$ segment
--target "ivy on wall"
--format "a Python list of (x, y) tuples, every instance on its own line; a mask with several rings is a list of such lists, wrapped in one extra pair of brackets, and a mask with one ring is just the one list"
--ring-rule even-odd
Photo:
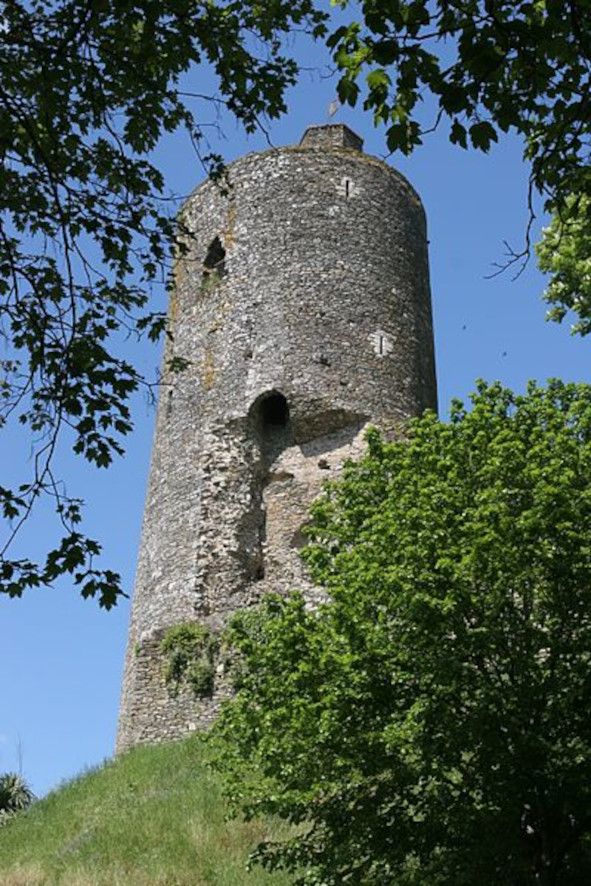
[(164, 679), (171, 695), (176, 696), (183, 685), (188, 685), (196, 697), (204, 697), (212, 694), (215, 674), (215, 662), (219, 647), (218, 637), (206, 626), (188, 622), (178, 624), (168, 629), (161, 642), (160, 649), (164, 659), (163, 666)]

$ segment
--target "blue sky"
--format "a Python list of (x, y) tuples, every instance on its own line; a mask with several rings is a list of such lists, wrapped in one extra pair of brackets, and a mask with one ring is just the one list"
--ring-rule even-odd
[[(520, 391), (528, 380), (558, 376), (568, 380), (587, 380), (591, 342), (570, 337), (568, 327), (545, 323), (545, 307), (540, 297), (544, 284), (532, 261), (516, 282), (507, 274), (486, 280), (504, 253), (503, 239), (518, 247), (522, 241), (526, 220), (526, 169), (521, 160), (520, 142), (507, 137), (486, 156), (464, 151), (447, 143), (445, 130), (428, 136), (425, 145), (410, 158), (394, 157), (387, 160), (404, 173), (422, 196), (428, 218), (440, 413), (445, 417), (451, 397), (467, 397), (476, 378), (497, 379)], [(33, 590), (20, 600), (0, 599), (2, 654), (0, 673), (0, 771), (17, 768), (21, 759), (23, 772), (38, 794), (112, 755), (129, 610), (128, 600), (109, 613), (100, 610), (94, 601), (82, 601), (66, 580), (54, 589)], [(125, 588), (131, 592), (139, 539), (155, 409), (140, 395), (135, 404), (136, 433), (129, 439), (126, 456), (107, 471), (98, 471), (77, 460), (65, 460), (62, 471), (87, 501), (85, 528), (104, 543), (104, 563), (121, 572)], [(289, 114), (269, 127), (273, 144), (297, 143), (307, 125), (327, 121), (327, 108), (335, 94), (335, 82), (308, 71), (288, 96)], [(182, 136), (171, 136), (158, 150), (158, 161), (174, 194), (187, 194), (204, 175), (189, 144)], [(220, 118), (224, 138), (212, 141), (228, 161), (246, 152), (269, 147), (262, 133), (248, 138), (231, 118)], [(359, 110), (341, 109), (332, 120), (347, 123), (365, 139), (365, 151), (381, 156), (386, 152), (383, 131), (373, 129), (371, 118)], [(41, 510), (26, 528), (21, 544), (33, 555), (53, 529), (51, 513)], [(7, 436), (0, 441), (0, 464), (22, 464), (29, 456), (23, 441)], [(159, 348), (128, 343), (135, 359), (151, 373), (159, 362)], [(303, 48), (301, 58), (306, 67), (327, 62), (320, 49)], [(210, 75), (196, 71), (191, 78), (210, 80)]]

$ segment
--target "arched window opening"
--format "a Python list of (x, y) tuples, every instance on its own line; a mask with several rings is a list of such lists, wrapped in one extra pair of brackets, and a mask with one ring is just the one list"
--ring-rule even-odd
[(259, 407), (260, 425), (262, 431), (274, 431), (286, 427), (289, 421), (289, 407), (286, 399), (280, 392), (273, 392), (261, 400)]
[(226, 272), (225, 260), (226, 256), (226, 252), (220, 239), (217, 235), (209, 246), (203, 265), (203, 282), (211, 282), (222, 278)]
[(260, 457), (259, 466), (262, 489), (273, 480), (288, 478), (281, 469), (276, 470), (272, 466), (281, 453), (293, 443), (293, 431), (289, 405), (285, 396), (274, 388), (259, 395), (252, 404), (248, 414), (248, 423), (252, 441), (256, 446)]
[(252, 405), (249, 414), (251, 426), (258, 442), (265, 463), (270, 464), (286, 446), (290, 445), (292, 433), (289, 407), (286, 397), (277, 390), (270, 390), (257, 398)]

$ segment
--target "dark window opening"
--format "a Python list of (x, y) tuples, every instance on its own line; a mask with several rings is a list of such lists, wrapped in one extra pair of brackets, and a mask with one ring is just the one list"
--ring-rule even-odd
[(254, 581), (262, 581), (265, 577), (265, 570), (264, 565), (262, 563), (258, 565), (254, 574)]
[(289, 408), (286, 398), (278, 392), (273, 392), (263, 399), (260, 404), (260, 420), (263, 429), (277, 429), (286, 427), (289, 420)]
[(350, 190), (351, 183), (349, 179), (345, 179), (345, 194), (346, 198), (350, 197)]
[(213, 277), (222, 278), (226, 272), (225, 262), (226, 252), (220, 239), (217, 235), (209, 246), (203, 265), (203, 281), (207, 280)]
[[(258, 397), (254, 402), (249, 412), (249, 423), (258, 445), (262, 460), (263, 471), (268, 471), (269, 467), (284, 449), (292, 443), (292, 431), (290, 411), (286, 397), (277, 390), (270, 390)], [(271, 475), (265, 474), (265, 484), (272, 479)], [(278, 479), (273, 474), (273, 479)]]

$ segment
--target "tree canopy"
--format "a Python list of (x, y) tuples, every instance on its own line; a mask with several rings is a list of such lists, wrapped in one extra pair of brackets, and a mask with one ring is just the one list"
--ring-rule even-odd
[[(168, 285), (171, 255), (182, 246), (163, 177), (153, 162), (153, 150), (164, 134), (183, 126), (207, 167), (219, 175), (221, 158), (207, 150), (203, 110), (213, 103), (234, 115), (249, 131), (286, 111), (285, 90), (298, 79), (298, 63), (288, 38), (297, 30), (327, 42), (335, 63), (335, 84), (342, 103), (362, 102), (385, 132), (390, 150), (413, 151), (432, 126), (447, 120), (453, 143), (486, 151), (505, 131), (520, 134), (531, 170), (531, 207), (535, 192), (542, 194), (562, 230), (567, 201), (590, 196), (589, 155), (591, 27), (590, 0), (519, 0), (368, 0), (356, 5), (343, 0), (334, 3), (350, 21), (336, 27), (323, 0), (207, 0), (140, 0), (55, 0), (51, 2), (7, 0), (0, 14), (0, 338), (0, 427), (16, 421), (29, 430), (34, 441), (33, 467), (15, 484), (0, 479), (0, 506), (8, 530), (0, 548), (0, 591), (17, 597), (28, 586), (51, 584), (60, 574), (69, 573), (84, 595), (97, 595), (102, 605), (111, 606), (121, 592), (119, 575), (95, 566), (100, 543), (81, 532), (81, 500), (55, 476), (54, 459), (62, 437), (75, 452), (102, 468), (123, 451), (124, 438), (133, 427), (129, 398), (146, 380), (125, 354), (124, 336), (146, 334), (155, 339), (167, 328), (164, 313), (150, 301), (154, 292)], [(42, 495), (52, 498), (64, 535), (39, 563), (13, 553), (18, 530)], [(564, 288), (562, 276), (552, 300), (577, 312), (582, 303)], [(212, 93), (200, 88), (200, 64), (214, 71), (218, 88)], [(425, 121), (420, 108), (427, 93), (436, 101), (435, 121)], [(523, 254), (529, 254), (529, 230)]]
[(361, 92), (359, 80), (364, 76), (367, 87), (363, 105), (373, 112), (375, 121), (386, 125), (389, 149), (408, 152), (421, 142), (425, 127), (419, 111), (427, 93), (436, 99), (439, 117), (449, 120), (451, 141), (463, 147), (471, 146), (485, 150), (504, 133), (512, 130), (524, 136), (525, 155), (531, 162), (533, 185), (553, 202), (563, 201), (570, 192), (591, 188), (589, 164), (591, 44), (591, 5), (588, 0), (435, 0), (367, 0), (361, 3), (361, 17), (350, 0), (336, 0), (342, 8), (353, 5), (353, 21), (328, 36), (341, 74), (338, 90), (343, 101), (355, 104)]
[(267, 866), (298, 870), (300, 884), (342, 884), (584, 884), (591, 877), (591, 683), (589, 665), (591, 658), (591, 386), (553, 382), (519, 397), (498, 385), (480, 384), (469, 411), (457, 401), (447, 424), (430, 413), (409, 423), (407, 440), (385, 443), (375, 430), (368, 434), (368, 453), (359, 463), (350, 463), (315, 506), (304, 556), (315, 581), (328, 591), (330, 602), (311, 610), (300, 595), (267, 598), (258, 609), (236, 614), (227, 637), (236, 651), (235, 698), (227, 704), (214, 730), (215, 760), (237, 809), (249, 815), (275, 814), (299, 826), (290, 841), (260, 845), (256, 858)]
[[(433, 129), (446, 122), (450, 140), (461, 147), (488, 151), (504, 132), (521, 135), (530, 172), (528, 200), (529, 220), (522, 248), (509, 248), (507, 265), (528, 262), (531, 250), (531, 232), (537, 209), (536, 197), (542, 197), (542, 208), (553, 213), (552, 231), (542, 246), (540, 268), (553, 275), (546, 296), (553, 306), (548, 318), (561, 321), (569, 311), (575, 314), (574, 333), (588, 333), (588, 302), (583, 293), (589, 281), (563, 269), (574, 247), (579, 259), (589, 259), (589, 240), (583, 233), (591, 223), (591, 2), (587, 0), (437, 0), (364, 0), (360, 9), (348, 0), (337, 0), (340, 7), (353, 7), (352, 20), (329, 35), (327, 42), (332, 47), (340, 78), (337, 90), (342, 101), (354, 105), (361, 99), (377, 125), (384, 125), (389, 150), (411, 153)], [(432, 119), (426, 121), (423, 107), (428, 97), (437, 108)], [(548, 251), (563, 237), (561, 257), (553, 260)]]
[(553, 275), (543, 296), (550, 305), (549, 318), (561, 323), (571, 311), (575, 317), (573, 332), (586, 336), (591, 330), (591, 198), (586, 194), (577, 194), (569, 197), (559, 213), (555, 214), (549, 226), (543, 230), (542, 237), (536, 248), (540, 269)]
[[(9, 525), (0, 553), (0, 590), (17, 597), (28, 586), (47, 584), (68, 572), (85, 596), (97, 594), (102, 606), (111, 606), (121, 592), (119, 575), (93, 565), (101, 544), (80, 532), (81, 502), (54, 473), (54, 455), (63, 435), (75, 452), (102, 468), (123, 451), (123, 439), (133, 428), (128, 399), (145, 380), (116, 345), (127, 335), (144, 334), (156, 339), (165, 327), (165, 313), (151, 310), (150, 293), (167, 283), (169, 262), (178, 240), (163, 178), (149, 156), (163, 134), (182, 126), (214, 172), (221, 158), (208, 155), (203, 146), (203, 107), (212, 102), (222, 103), (252, 132), (261, 114), (273, 118), (285, 111), (284, 91), (297, 77), (296, 61), (281, 50), (281, 37), (297, 26), (319, 35), (323, 18), (310, 0), (264, 4), (247, 0), (220, 3), (185, 0), (127, 2), (123, 0), (20, 2), (3, 3), (0, 19), (0, 331), (3, 349), (0, 364), (0, 427), (12, 420), (29, 428), (35, 443), (32, 472), (16, 488), (0, 481), (0, 508)], [(42, 563), (10, 555), (17, 532), (43, 494), (52, 497), (64, 536)], [(208, 63), (217, 75), (219, 94), (186, 93), (182, 88), (181, 75), (200, 62)]]

